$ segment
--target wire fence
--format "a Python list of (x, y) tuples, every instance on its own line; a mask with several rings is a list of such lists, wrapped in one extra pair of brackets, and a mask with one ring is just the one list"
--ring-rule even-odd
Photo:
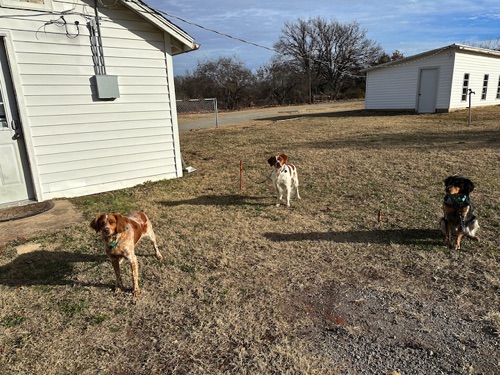
[(214, 113), (215, 117), (215, 124), (217, 128), (219, 127), (218, 118), (218, 113), (217, 98), (205, 98), (203, 99), (177, 100), (176, 103), (177, 109), (177, 113), (183, 114), (196, 113)]

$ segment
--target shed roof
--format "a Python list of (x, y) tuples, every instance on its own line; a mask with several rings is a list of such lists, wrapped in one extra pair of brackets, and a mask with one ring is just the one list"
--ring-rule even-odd
[(415, 60), (423, 59), (440, 53), (447, 50), (454, 50), (466, 52), (470, 52), (486, 56), (492, 56), (500, 59), (500, 51), (475, 47), (459, 44), (452, 44), (443, 47), (431, 50), (418, 54), (394, 61), (370, 67), (362, 70), (362, 72), (366, 72), (382, 68), (399, 65), (405, 64)]
[(192, 51), (198, 49), (199, 45), (194, 42), (194, 38), (179, 27), (174, 24), (157, 11), (149, 6), (141, 0), (120, 0), (124, 5), (154, 25), (170, 35), (174, 38), (172, 45), (172, 51), (173, 55)]

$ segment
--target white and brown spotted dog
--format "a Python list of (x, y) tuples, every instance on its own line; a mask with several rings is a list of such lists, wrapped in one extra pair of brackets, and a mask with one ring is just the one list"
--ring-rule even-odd
[(290, 208), (290, 200), (292, 192), (293, 191), (298, 199), (301, 199), (299, 192), (299, 181), (296, 167), (292, 164), (287, 164), (288, 156), (285, 154), (281, 154), (277, 156), (273, 156), (268, 159), (268, 163), (274, 168), (271, 174), (271, 178), (275, 187), (277, 196), (277, 201), (276, 206), (279, 206), (284, 194), (286, 198), (286, 206)]
[(149, 237), (153, 244), (157, 259), (161, 260), (162, 256), (158, 249), (154, 232), (150, 220), (144, 212), (140, 211), (136, 211), (124, 216), (119, 213), (112, 213), (108, 214), (102, 213), (97, 215), (89, 225), (98, 233), (100, 233), (105, 246), (105, 250), (107, 255), (111, 261), (116, 275), (116, 291), (122, 291), (123, 285), (120, 270), (120, 264), (123, 259), (127, 259), (131, 265), (133, 280), (133, 291), (134, 297), (138, 296), (140, 292), (138, 282), (138, 262), (134, 251), (135, 245), (142, 237)]

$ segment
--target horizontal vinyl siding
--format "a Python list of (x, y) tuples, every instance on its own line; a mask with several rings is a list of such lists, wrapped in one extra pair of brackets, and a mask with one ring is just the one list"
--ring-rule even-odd
[(453, 69), (453, 56), (446, 52), (438, 54), (414, 61), (410, 61), (400, 65), (389, 66), (385, 68), (377, 69), (367, 72), (366, 96), (365, 105), (366, 109), (380, 109), (415, 110), (418, 103), (418, 89), (420, 70), (424, 68), (438, 68), (438, 72), (439, 76), (436, 109), (447, 108), (449, 103), (449, 94)]
[(368, 72), (367, 78), (366, 97), (365, 103), (366, 109), (398, 109), (403, 110), (415, 108), (416, 78), (415, 72), (409, 71), (403, 67), (397, 67), (393, 68), (381, 69)]
[[(457, 109), (469, 107), (468, 100), (464, 101), (461, 100), (463, 84), (464, 74), (469, 72), (469, 88), (476, 93), (472, 97), (472, 106), (499, 105), (500, 100), (496, 98), (498, 85), (500, 74), (500, 58), (491, 56), (483, 56), (470, 53), (459, 52), (456, 57), (455, 71), (452, 89), (451, 104), (451, 108)], [(482, 100), (481, 97), (484, 75), (489, 74), (487, 94), (486, 100)]]
[[(91, 77), (95, 74), (86, 19), (83, 14), (94, 15), (93, 7), (78, 1), (74, 2), (53, 2), (55, 12), (71, 9), (81, 14), (65, 14), (70, 35), (65, 35), (65, 28), (51, 23), (60, 17), (56, 14), (40, 14), (12, 9), (11, 14), (25, 16), (2, 19), (1, 29), (9, 30), (22, 93), (24, 108), (28, 121), (24, 121), (25, 133), (31, 137), (30, 142), (36, 163), (36, 172), (44, 199), (93, 193), (131, 186), (144, 181), (178, 177), (181, 172), (176, 170), (173, 123), (168, 88), (164, 33), (124, 7), (116, 4), (110, 9), (100, 6), (102, 40), (107, 74), (118, 76), (120, 97), (113, 101), (99, 101), (94, 97)], [(79, 22), (80, 35), (76, 36), (75, 20)], [(1, 8), (0, 12), (10, 12)]]

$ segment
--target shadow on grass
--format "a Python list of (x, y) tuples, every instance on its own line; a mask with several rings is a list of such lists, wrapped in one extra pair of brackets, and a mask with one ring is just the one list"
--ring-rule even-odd
[(387, 117), (407, 115), (410, 116), (419, 116), (415, 112), (405, 111), (373, 111), (361, 109), (357, 110), (337, 111), (328, 112), (312, 113), (294, 113), (276, 116), (259, 118), (256, 120), (263, 121), (280, 121), (299, 118), (335, 118), (358, 117)]
[(309, 146), (315, 148), (350, 148), (357, 147), (370, 148), (378, 146), (388, 149), (392, 147), (403, 148), (423, 149), (427, 150), (432, 149), (437, 149), (441, 150), (446, 149), (473, 150), (479, 148), (488, 148), (497, 149), (500, 144), (500, 133), (495, 130), (455, 130), (451, 133), (433, 132), (414, 134), (409, 134), (402, 132), (398, 134), (392, 133), (375, 132), (371, 134), (358, 134), (350, 136), (345, 136), (340, 139), (312, 142), (308, 143)]
[(106, 260), (104, 255), (95, 255), (67, 252), (60, 251), (56, 252), (41, 250), (19, 255), (12, 262), (0, 267), (0, 284), (14, 287), (38, 285), (61, 285), (76, 284), (84, 286), (111, 287), (110, 285), (96, 284), (86, 284), (73, 280), (74, 268), (74, 263), (93, 263), (89, 268), (94, 267)]
[[(452, 117), (439, 125), (444, 126), (449, 126), (451, 131), (445, 132), (439, 130), (434, 132), (413, 134), (403, 131), (399, 134), (389, 133), (384, 133), (379, 130), (375, 131), (371, 134), (357, 134), (327, 141), (309, 142), (310, 147), (319, 148), (342, 148), (383, 146), (384, 148), (393, 147), (401, 147), (424, 148), (428, 149), (431, 147), (441, 149), (444, 147), (449, 147), (463, 149), (474, 149), (478, 147), (498, 148), (500, 144), (500, 134), (496, 129), (488, 130), (476, 129), (472, 126), (465, 129), (456, 129), (456, 124), (465, 125), (465, 113), (462, 122)], [(359, 110), (351, 110), (349, 111), (340, 111), (304, 114), (291, 114), (280, 116), (261, 118), (258, 120), (280, 121), (299, 118), (360, 118), (406, 116), (421, 116), (415, 112), (397, 111), (381, 111)], [(404, 130), (403, 126), (400, 130)]]
[(319, 232), (297, 233), (278, 233), (270, 232), (263, 235), (271, 241), (278, 242), (301, 241), (305, 240), (310, 241), (327, 241), (339, 243), (355, 243), (390, 244), (392, 243), (404, 245), (434, 246), (443, 244), (439, 230), (423, 229), (384, 229), (380, 230), (363, 230), (340, 232)]
[(176, 201), (165, 201), (157, 202), (162, 205), (170, 207), (182, 205), (191, 205), (224, 206), (228, 206), (251, 205), (259, 206), (262, 204), (258, 201), (269, 199), (269, 197), (261, 197), (240, 195), (234, 194), (229, 195), (205, 195), (201, 196), (191, 199)]

